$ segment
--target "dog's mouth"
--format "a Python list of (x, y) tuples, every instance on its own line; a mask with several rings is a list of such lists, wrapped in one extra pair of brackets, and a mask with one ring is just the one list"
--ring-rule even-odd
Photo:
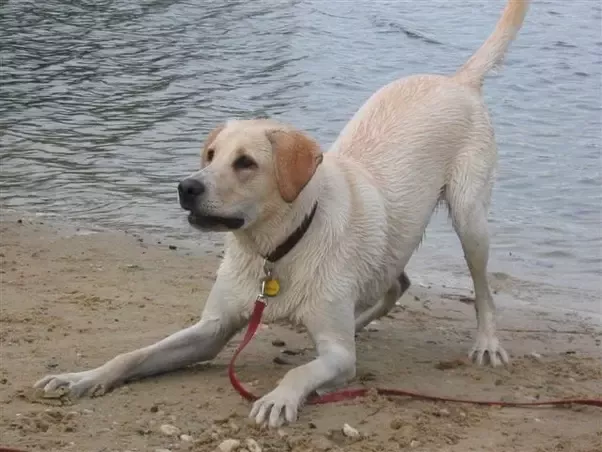
[(189, 213), (188, 217), (188, 221), (190, 225), (201, 230), (212, 230), (216, 231), (231, 230), (236, 230), (241, 228), (244, 224), (244, 219), (235, 217), (225, 217), (209, 215), (201, 215), (197, 213)]

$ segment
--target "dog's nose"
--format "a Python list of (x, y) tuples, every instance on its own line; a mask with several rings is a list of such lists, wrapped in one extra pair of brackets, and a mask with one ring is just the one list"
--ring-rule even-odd
[(205, 192), (205, 186), (199, 181), (195, 179), (190, 178), (186, 178), (181, 181), (178, 186), (178, 190), (179, 198), (181, 206), (185, 209), (191, 209), (195, 202), (197, 197), (201, 195)]

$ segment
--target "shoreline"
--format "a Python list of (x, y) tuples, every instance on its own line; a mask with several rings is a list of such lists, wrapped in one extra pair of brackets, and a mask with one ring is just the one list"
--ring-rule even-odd
[[(511, 285), (515, 287), (512, 296), (499, 302), (523, 308), (544, 309), (561, 312), (576, 312), (584, 316), (591, 317), (602, 326), (602, 291), (597, 289), (583, 288), (540, 281), (530, 278), (523, 279), (496, 268), (489, 268), (490, 285), (494, 291), (501, 287)], [(141, 230), (134, 228), (127, 228), (122, 231), (106, 226), (92, 225), (83, 221), (71, 221), (54, 214), (41, 214), (37, 215), (27, 211), (20, 211), (13, 209), (0, 209), (2, 213), (2, 221), (17, 221), (18, 219), (49, 224), (56, 230), (66, 234), (83, 235), (122, 233), (143, 240), (148, 244), (163, 246), (167, 244), (174, 246), (187, 255), (203, 258), (212, 257), (222, 257), (224, 242), (224, 233), (207, 233), (200, 235), (198, 240), (192, 238), (175, 237), (157, 232)], [(455, 257), (456, 264), (451, 270), (436, 268), (428, 265), (430, 258), (422, 255), (426, 246), (422, 245), (414, 252), (422, 259), (418, 266), (414, 256), (407, 266), (413, 285), (435, 291), (439, 296), (449, 292), (472, 292), (472, 283), (460, 249)], [(542, 292), (549, 296), (544, 300), (537, 299), (529, 294)], [(183, 219), (183, 228), (187, 226)], [(498, 305), (497, 297), (493, 297)]]
[[(197, 321), (219, 262), (219, 249), (197, 253), (155, 237), (104, 230), (92, 233), (74, 224), (63, 224), (44, 217), (3, 214), (0, 224), (2, 294), (0, 306), (0, 435), (3, 445), (37, 451), (99, 452), (104, 451), (213, 451), (224, 439), (257, 440), (264, 452), (351, 451), (450, 451), (542, 452), (552, 450), (594, 452), (602, 439), (599, 429), (602, 411), (591, 406), (562, 409), (477, 407), (469, 405), (373, 397), (335, 404), (303, 407), (298, 422), (277, 432), (260, 431), (245, 420), (250, 408), (230, 386), (225, 369), (240, 335), (212, 362), (126, 385), (96, 399), (40, 399), (32, 395), (30, 385), (45, 374), (83, 370), (100, 365), (117, 354), (149, 344)], [(499, 336), (512, 358), (510, 368), (477, 368), (464, 359), (472, 343), (476, 327), (473, 308), (465, 299), (471, 292), (462, 288), (413, 285), (392, 312), (358, 336), (358, 374), (351, 387), (389, 387), (449, 396), (498, 400), (527, 400), (573, 397), (602, 397), (602, 332), (598, 316), (572, 310), (563, 312), (527, 302), (559, 290), (527, 285), (511, 277), (497, 276), (492, 283), (499, 309)], [(310, 340), (297, 330), (278, 324), (264, 327), (239, 359), (238, 375), (256, 394), (269, 391), (288, 370), (310, 360), (314, 353)], [(345, 422), (361, 432), (360, 438), (350, 439), (340, 433)], [(164, 434), (160, 427), (173, 424), (184, 436)]]

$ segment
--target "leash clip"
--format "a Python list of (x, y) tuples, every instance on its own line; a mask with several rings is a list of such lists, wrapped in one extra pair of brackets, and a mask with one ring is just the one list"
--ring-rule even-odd
[(266, 259), (264, 259), (263, 269), (264, 277), (261, 278), (260, 283), (260, 290), (256, 301), (267, 305), (267, 301), (266, 286), (268, 282), (272, 279), (273, 264)]
[(268, 259), (264, 259), (263, 268), (264, 276), (263, 281), (271, 279), (274, 267), (274, 263), (270, 262)]

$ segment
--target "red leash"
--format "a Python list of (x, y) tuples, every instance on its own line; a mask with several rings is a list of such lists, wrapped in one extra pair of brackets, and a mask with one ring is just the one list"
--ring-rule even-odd
[[(529, 402), (514, 402), (471, 400), (459, 399), (455, 398), (426, 395), (404, 390), (376, 388), (376, 392), (381, 395), (410, 397), (425, 400), (451, 402), (490, 406), (513, 407), (544, 406), (561, 406), (570, 404), (595, 406), (602, 407), (602, 399), (564, 399)], [(231, 359), (228, 369), (228, 374), (232, 385), (241, 396), (249, 401), (254, 401), (259, 398), (247, 390), (241, 383), (236, 376), (234, 367), (237, 357), (253, 338), (261, 322), (262, 315), (266, 305), (265, 299), (260, 296), (257, 300), (244, 337)], [(370, 389), (364, 388), (347, 389), (327, 394), (323, 396), (313, 396), (308, 399), (307, 404), (322, 404), (342, 401), (365, 396), (369, 393)]]

